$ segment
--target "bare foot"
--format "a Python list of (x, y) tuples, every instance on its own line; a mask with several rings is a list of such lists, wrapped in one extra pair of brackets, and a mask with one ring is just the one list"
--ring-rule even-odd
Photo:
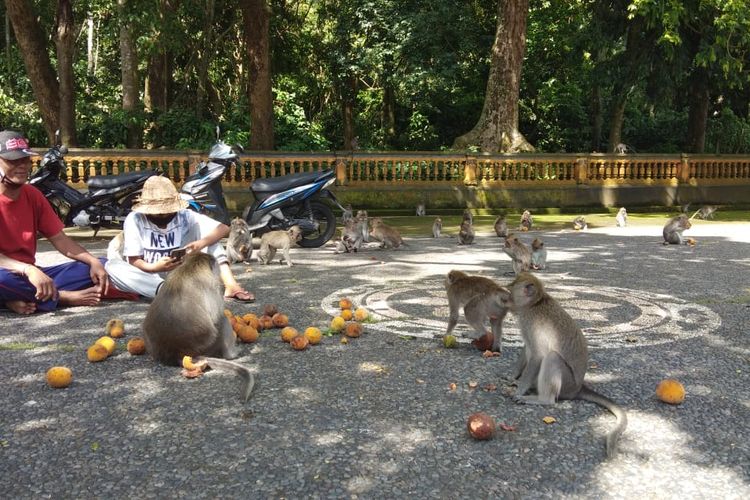
[(36, 305), (34, 302), (16, 301), (5, 301), (5, 306), (12, 311), (18, 314), (28, 315), (34, 313), (36, 310)]
[(93, 306), (99, 304), (101, 298), (101, 294), (99, 290), (95, 285), (86, 289), (75, 291), (59, 291), (59, 304), (63, 306)]

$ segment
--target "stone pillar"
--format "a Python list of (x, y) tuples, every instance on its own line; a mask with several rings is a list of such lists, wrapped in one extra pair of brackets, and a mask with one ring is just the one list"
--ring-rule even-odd
[(471, 155), (467, 155), (464, 173), (464, 185), (469, 186), (477, 186), (477, 161), (475, 156)]
[(347, 184), (347, 174), (346, 170), (347, 162), (343, 157), (338, 157), (337, 155), (335, 162), (336, 181), (336, 185), (343, 186)]
[(681, 158), (680, 164), (678, 168), (678, 180), (680, 184), (685, 184), (689, 183), (690, 175), (689, 155), (682, 153)]
[(576, 159), (576, 163), (574, 169), (574, 176), (577, 184), (588, 184), (588, 158), (582, 157)]

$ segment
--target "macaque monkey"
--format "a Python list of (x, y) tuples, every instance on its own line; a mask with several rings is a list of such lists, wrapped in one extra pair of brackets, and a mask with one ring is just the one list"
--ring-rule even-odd
[(358, 252), (362, 244), (362, 235), (358, 228), (357, 223), (354, 219), (351, 219), (346, 222), (342, 231), (341, 241), (337, 242), (336, 253), (343, 253)]
[(249, 263), (251, 259), (253, 249), (252, 242), (252, 234), (246, 221), (238, 217), (232, 220), (230, 224), (230, 233), (227, 242), (226, 250), (228, 258), (230, 264), (241, 261)]
[(107, 253), (107, 260), (124, 260), (123, 250), (124, 250), (124, 231), (119, 231), (112, 239), (108, 244)]
[(531, 264), (531, 252), (529, 249), (518, 237), (511, 233), (509, 233), (505, 240), (503, 250), (507, 255), (511, 257), (513, 266), (513, 272), (516, 276), (522, 272), (529, 271)]
[(533, 219), (530, 211), (526, 210), (522, 214), (521, 218), (520, 227), (521, 231), (527, 231), (531, 229), (533, 225)]
[(585, 217), (581, 216), (575, 218), (573, 222), (574, 230), (580, 231), (581, 230), (586, 230), (587, 228), (587, 224), (585, 220)]
[(371, 222), (372, 224), (372, 228), (370, 235), (374, 239), (381, 242), (381, 248), (397, 248), (404, 244), (403, 240), (399, 232), (394, 228), (385, 224), (381, 218), (373, 218)]
[(536, 238), (532, 241), (531, 248), (531, 269), (538, 270), (542, 270), (546, 269), (547, 251), (542, 240)]
[(463, 217), (462, 221), (468, 221), (472, 226), (473, 224), (473, 215), (470, 209), (466, 208), (463, 213)]
[(441, 217), (436, 217), (433, 223), (432, 230), (433, 239), (434, 238), (440, 238), (442, 229), (442, 221)]
[(458, 245), (469, 245), (473, 244), (475, 236), (475, 232), (472, 225), (471, 218), (465, 218), (462, 222), (459, 229), (458, 238)]
[(187, 254), (183, 263), (168, 274), (149, 307), (142, 328), (147, 350), (156, 362), (179, 367), (184, 356), (198, 357), (195, 362), (207, 361), (209, 367), (232, 370), (243, 379), (242, 400), (247, 401), (255, 384), (254, 376), (246, 366), (228, 360), (237, 357), (238, 353), (233, 332), (228, 319), (224, 314), (224, 300), (222, 296), (222, 284), (219, 278), (218, 266), (213, 256), (200, 252)]
[(358, 210), (355, 218), (360, 231), (362, 235), (362, 242), (369, 242), (369, 230), (370, 232), (368, 214), (366, 210)]
[(714, 206), (708, 206), (708, 205), (700, 208), (691, 218), (691, 219), (697, 216), (703, 220), (712, 219), (714, 218), (714, 214), (718, 208)]
[[(589, 363), (587, 342), (580, 328), (573, 319), (544, 289), (541, 282), (532, 274), (524, 273), (518, 276), (510, 286), (511, 300), (508, 306), (517, 318), (524, 346), (513, 375), (517, 382), (516, 401), (522, 403), (550, 405), (559, 400), (580, 399), (591, 401), (611, 411), (617, 417), (617, 425), (606, 437), (606, 449), (609, 457), (614, 455), (618, 439), (627, 426), (627, 416), (625, 411), (611, 400), (593, 390), (584, 384), (584, 377)], [(526, 395), (530, 390), (535, 388), (538, 395)]]
[(426, 216), (426, 211), (425, 204), (421, 203), (416, 206), (416, 216), (420, 217), (422, 216)]
[(476, 333), (475, 339), (486, 335), (485, 321), (489, 319), (494, 340), (491, 351), (502, 352), (502, 322), (507, 312), (507, 302), (510, 296), (509, 291), (488, 278), (468, 275), (460, 271), (453, 270), (448, 273), (445, 284), (449, 305), (449, 318), (448, 325), (445, 335), (450, 335), (459, 320), (459, 308), (463, 306), (466, 320)]
[(507, 222), (504, 215), (501, 215), (496, 218), (494, 225), (494, 229), (498, 237), (505, 238), (508, 233)]
[(346, 224), (349, 220), (353, 220), (354, 216), (353, 215), (353, 210), (351, 204), (347, 204), (342, 215), (342, 224)]
[[(281, 230), (272, 231), (262, 235), (258, 257), (261, 262), (266, 265), (270, 264), (274, 257), (277, 250), (281, 250), (283, 254), (283, 259), (290, 268), (293, 264), (290, 257), (290, 247), (297, 244), (297, 242), (301, 240), (302, 236), (301, 230), (299, 226), (295, 225), (285, 231)], [(280, 257), (279, 261), (281, 264), (282, 260)]]
[(627, 223), (628, 215), (626, 210), (625, 207), (621, 207), (618, 212), (616, 216), (616, 221), (617, 227), (623, 227), (627, 226)]
[(686, 244), (687, 242), (683, 237), (682, 233), (686, 230), (691, 228), (691, 224), (686, 214), (681, 214), (670, 219), (664, 226), (663, 231), (664, 245), (671, 244)]

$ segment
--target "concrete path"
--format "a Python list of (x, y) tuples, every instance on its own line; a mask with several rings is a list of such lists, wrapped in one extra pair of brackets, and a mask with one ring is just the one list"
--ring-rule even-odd
[[(146, 356), (130, 356), (124, 348), (127, 339), (138, 335), (148, 303), (108, 302), (96, 308), (74, 308), (22, 318), (0, 311), (0, 469), (2, 498), (609, 498), (747, 498), (750, 494), (750, 342), (750, 225), (697, 222), (688, 234), (699, 240), (695, 247), (661, 246), (661, 227), (609, 228), (577, 233), (571, 231), (522, 233), (522, 240), (543, 237), (549, 250), (550, 269), (538, 274), (550, 291), (580, 323), (590, 342), (590, 384), (628, 409), (629, 423), (616, 458), (605, 461), (604, 438), (615, 417), (592, 403), (570, 400), (551, 407), (519, 406), (506, 396), (504, 382), (521, 347), (515, 322), (508, 320), (504, 356), (486, 359), (466, 342), (449, 351), (431, 337), (445, 330), (447, 307), (442, 281), (449, 270), (459, 269), (509, 283), (510, 262), (494, 236), (480, 235), (475, 246), (457, 247), (454, 239), (408, 238), (408, 248), (391, 251), (373, 249), (353, 255), (334, 255), (331, 248), (293, 250), (294, 266), (233, 266), (242, 283), (257, 294), (258, 304), (227, 304), (237, 314), (259, 311), (264, 303), (276, 303), (300, 331), (310, 325), (326, 329), (341, 297), (348, 297), (374, 314), (364, 336), (342, 345), (339, 336), (324, 337), (322, 344), (298, 353), (278, 339), (278, 331), (265, 332), (257, 344), (243, 345), (241, 361), (255, 372), (260, 383), (248, 404), (239, 403), (239, 384), (233, 376), (214, 371), (194, 380), (183, 379), (178, 368), (158, 366)], [(101, 363), (87, 363), (84, 349), (102, 334), (108, 318), (123, 318), (127, 331), (114, 356)], [(466, 434), (467, 416), (481, 410), (515, 431), (499, 430), (494, 440), (478, 442)], [(678, 378), (688, 391), (684, 404), (675, 407), (657, 401), (653, 389), (664, 378)], [(65, 390), (49, 389), (43, 380), (47, 368), (64, 364), (74, 371), (74, 384)], [(107, 241), (82, 238), (83, 244), (103, 256)], [(54, 262), (57, 256), (43, 251), (41, 261)], [(544, 424), (544, 416), (554, 416), (556, 424)]]

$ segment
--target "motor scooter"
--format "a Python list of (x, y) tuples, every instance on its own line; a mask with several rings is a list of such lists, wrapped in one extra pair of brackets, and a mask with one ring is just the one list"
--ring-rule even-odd
[(105, 175), (90, 177), (87, 182), (88, 191), (83, 193), (72, 187), (61, 178), (67, 170), (64, 156), (68, 151), (67, 147), (60, 144), (59, 129), (55, 136), (55, 144), (43, 155), (38, 167), (30, 176), (29, 183), (42, 192), (66, 227), (78, 226), (93, 228), (95, 237), (101, 227), (119, 227), (130, 212), (133, 204), (139, 195), (146, 180), (160, 172), (152, 169), (117, 175)]

